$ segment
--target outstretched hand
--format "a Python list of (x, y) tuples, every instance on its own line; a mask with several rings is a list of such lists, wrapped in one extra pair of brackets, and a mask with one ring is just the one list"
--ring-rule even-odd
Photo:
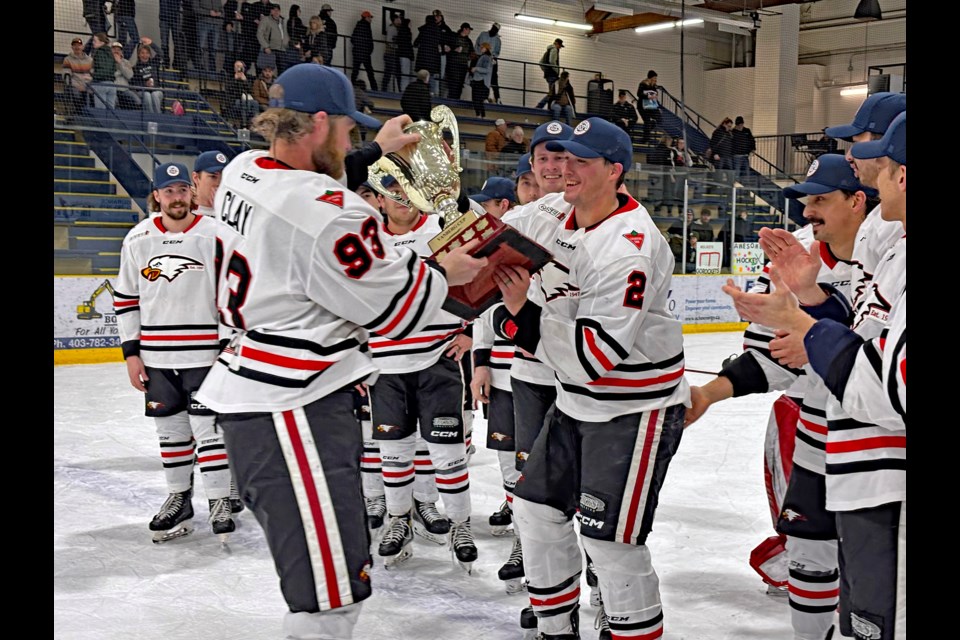
[(808, 252), (795, 236), (784, 229), (773, 229), (765, 227), (759, 231), (759, 243), (787, 287), (797, 296), (801, 303), (808, 305), (820, 304), (826, 299), (826, 295), (817, 284), (817, 277), (822, 266), (819, 241), (814, 241)]
[(722, 287), (723, 292), (730, 296), (740, 317), (748, 321), (776, 329), (781, 329), (788, 332), (797, 332), (802, 336), (815, 323), (814, 319), (800, 309), (798, 300), (783, 281), (776, 267), (771, 267), (770, 277), (775, 290), (764, 295), (744, 293), (731, 278), (727, 280), (727, 284)]

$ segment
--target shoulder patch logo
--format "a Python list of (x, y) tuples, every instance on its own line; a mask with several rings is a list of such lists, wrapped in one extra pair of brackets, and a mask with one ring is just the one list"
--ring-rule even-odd
[(590, 128), (590, 122), (585, 120), (578, 124), (574, 131), (574, 135), (581, 135), (587, 132)]
[(562, 124), (556, 121), (553, 121), (548, 124), (546, 128), (547, 133), (552, 135), (556, 135), (562, 132)]
[(815, 159), (811, 164), (806, 174), (807, 178), (816, 172), (819, 167), (819, 160)]
[(343, 208), (344, 197), (342, 191), (338, 190), (328, 190), (322, 195), (317, 197), (315, 200), (335, 205), (340, 208)]
[(633, 244), (639, 251), (643, 245), (644, 239), (644, 234), (634, 231), (623, 235), (623, 237)]
[(172, 255), (164, 255), (151, 258), (146, 266), (140, 272), (143, 277), (152, 283), (162, 277), (172, 281), (185, 271), (189, 270), (204, 271), (204, 265), (196, 260), (184, 256)]

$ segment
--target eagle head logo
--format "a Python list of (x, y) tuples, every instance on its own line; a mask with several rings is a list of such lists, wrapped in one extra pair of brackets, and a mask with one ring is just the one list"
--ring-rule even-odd
[(781, 516), (782, 517), (789, 522), (800, 521), (805, 521), (808, 519), (801, 514), (791, 509), (787, 508), (782, 511)]
[(175, 255), (163, 255), (151, 258), (148, 262), (148, 265), (141, 270), (141, 275), (150, 282), (154, 282), (161, 277), (165, 278), (169, 281), (172, 281), (182, 273), (187, 270), (204, 270), (203, 264), (191, 258)]
[(385, 424), (377, 425), (377, 431), (387, 433), (398, 428), (394, 425)]
[(498, 441), (504, 441), (511, 438), (510, 437), (510, 436), (498, 432), (490, 433), (490, 437)]
[(146, 404), (149, 409), (158, 409), (163, 407), (163, 403), (162, 402), (154, 401), (148, 401)]

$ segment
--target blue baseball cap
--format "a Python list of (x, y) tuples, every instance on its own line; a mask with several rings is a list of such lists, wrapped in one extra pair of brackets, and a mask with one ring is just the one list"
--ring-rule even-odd
[(881, 139), (856, 143), (851, 147), (850, 152), (853, 157), (859, 159), (871, 159), (885, 156), (902, 165), (906, 165), (906, 110), (894, 119)]
[(388, 174), (388, 175), (384, 176), (380, 181), (382, 187), (387, 189), (397, 184), (397, 180), (394, 176)]
[(479, 192), (468, 197), (478, 203), (481, 203), (492, 199), (495, 200), (507, 199), (511, 202), (516, 202), (516, 198), (514, 182), (506, 177), (490, 177), (485, 182)]
[(553, 140), (563, 140), (568, 139), (573, 130), (570, 126), (555, 120), (540, 125), (535, 129), (530, 146), (531, 153), (537, 144)]
[(805, 182), (785, 188), (783, 192), (786, 197), (794, 199), (810, 195), (817, 195), (839, 190), (843, 190), (852, 192), (862, 191), (869, 197), (875, 197), (878, 193), (875, 189), (862, 185), (857, 178), (850, 164), (842, 154), (824, 154), (812, 162), (808, 170)]
[(527, 173), (532, 172), (532, 167), (530, 161), (530, 153), (525, 153), (519, 158), (515, 174), (515, 177), (518, 178)]
[(194, 171), (198, 173), (202, 171), (209, 173), (220, 173), (229, 161), (227, 157), (223, 152), (213, 150), (204, 152), (197, 156), (194, 166)]
[(888, 92), (879, 92), (869, 96), (862, 104), (858, 110), (851, 124), (828, 127), (823, 131), (829, 137), (842, 140), (851, 141), (853, 136), (866, 132), (883, 134), (897, 115), (906, 110), (906, 95)]
[(179, 183), (192, 184), (191, 174), (185, 165), (171, 162), (162, 164), (155, 169), (154, 178), (154, 189), (162, 189), (168, 186)]
[(547, 142), (547, 149), (551, 151), (558, 151), (565, 150), (580, 158), (595, 158), (602, 157), (610, 162), (622, 164), (624, 174), (631, 168), (633, 152), (632, 143), (629, 135), (620, 127), (608, 121), (595, 117), (591, 117), (577, 125), (572, 134), (568, 139)]
[(371, 129), (379, 129), (381, 124), (378, 120), (362, 113), (356, 109), (354, 90), (346, 76), (339, 70), (325, 65), (307, 64), (298, 64), (281, 73), (275, 82), (283, 88), (283, 99), (271, 100), (271, 105), (311, 114), (323, 111), (330, 115), (345, 115), (351, 117), (356, 123)]

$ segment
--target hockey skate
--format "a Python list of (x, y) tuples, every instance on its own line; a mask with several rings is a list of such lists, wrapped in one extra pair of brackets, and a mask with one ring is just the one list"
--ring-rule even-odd
[(599, 630), (598, 640), (612, 640), (612, 633), (609, 626), (608, 619), (605, 613), (603, 606), (601, 605), (596, 616), (594, 626), (595, 629)]
[(365, 498), (366, 511), (368, 528), (373, 532), (379, 531), (384, 523), (384, 518), (387, 511), (386, 500), (384, 495)]
[(590, 597), (590, 603), (592, 607), (602, 607), (602, 599), (598, 584), (598, 580), (594, 566), (592, 562), (588, 562), (586, 570), (586, 581), (591, 590)]
[(226, 544), (228, 539), (228, 535), (236, 530), (236, 526), (232, 518), (231, 506), (229, 498), (209, 499), (210, 516), (209, 517), (213, 533), (218, 536), (222, 544)]
[(387, 570), (393, 569), (412, 557), (412, 551), (413, 533), (410, 515), (406, 514), (399, 516), (390, 516), (378, 548), (378, 554), (384, 558), (384, 565)]
[(166, 500), (159, 511), (149, 524), (149, 529), (154, 532), (153, 543), (162, 543), (188, 535), (193, 530), (191, 521), (194, 515), (191, 499), (192, 491), (188, 490), (183, 492), (171, 493)]
[(535, 613), (531, 606), (527, 606), (521, 610), (520, 619), (520, 627), (523, 629), (536, 629), (538, 625)]
[(499, 579), (505, 582), (506, 594), (514, 594), (519, 593), (525, 590), (523, 561), (521, 540), (517, 537), (514, 541), (513, 548), (507, 561), (501, 567), (498, 572)]
[(504, 500), (499, 510), (493, 513), (489, 518), (489, 522), (491, 529), (491, 535), (496, 536), (503, 536), (511, 532), (510, 526), (512, 525), (512, 509), (508, 501)]
[[(570, 620), (572, 629), (572, 633), (552, 634), (547, 634), (542, 632), (537, 635), (535, 640), (580, 640), (579, 627), (579, 605), (575, 605), (574, 609), (570, 613)], [(534, 618), (534, 627), (526, 627), (529, 628), (535, 628), (536, 624), (536, 618)], [(521, 614), (521, 624), (523, 624), (523, 611)]]
[(788, 586), (784, 585), (780, 587), (778, 587), (772, 584), (766, 583), (766, 595), (773, 597), (780, 598), (782, 597), (785, 598), (789, 596)]
[(236, 514), (242, 512), (245, 508), (245, 507), (241, 499), (235, 482), (231, 479), (229, 500), (232, 514)]
[(458, 563), (468, 574), (472, 574), (472, 564), (477, 558), (477, 550), (471, 530), (469, 517), (465, 522), (453, 523), (450, 532), (451, 549)]
[(447, 535), (450, 531), (451, 524), (448, 518), (440, 514), (433, 502), (420, 502), (414, 498), (413, 523), (414, 532), (426, 540), (442, 546), (447, 544)]

